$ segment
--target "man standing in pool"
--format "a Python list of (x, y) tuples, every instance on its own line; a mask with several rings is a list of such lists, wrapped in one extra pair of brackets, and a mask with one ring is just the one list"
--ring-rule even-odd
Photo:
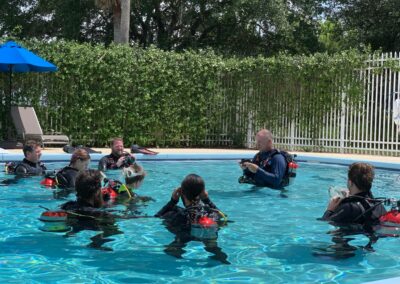
[(243, 170), (243, 175), (239, 180), (240, 183), (252, 183), (258, 186), (266, 186), (275, 189), (279, 189), (283, 188), (283, 179), (286, 173), (287, 163), (284, 155), (273, 147), (273, 137), (271, 132), (266, 129), (261, 129), (256, 135), (256, 144), (259, 151), (251, 161), (244, 161), (240, 162), (240, 166)]
[(40, 175), (44, 175), (46, 170), (45, 165), (40, 161), (41, 153), (41, 146), (35, 141), (29, 141), (23, 146), (24, 159), (16, 165), (14, 169), (14, 173), (18, 176)]
[(114, 138), (111, 143), (111, 154), (104, 156), (99, 162), (98, 169), (102, 171), (104, 171), (110, 169), (120, 169), (124, 167), (128, 167), (135, 162), (135, 157), (132, 155), (126, 152), (124, 152), (124, 146), (122, 138)]

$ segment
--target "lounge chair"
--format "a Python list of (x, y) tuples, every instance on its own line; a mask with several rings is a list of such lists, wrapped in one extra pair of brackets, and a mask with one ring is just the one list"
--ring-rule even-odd
[(11, 106), (11, 116), (18, 136), (23, 138), (24, 142), (28, 140), (35, 140), (42, 144), (43, 146), (48, 145), (65, 145), (69, 143), (69, 138), (65, 135), (60, 134), (48, 135), (44, 135), (35, 111), (33, 107)]

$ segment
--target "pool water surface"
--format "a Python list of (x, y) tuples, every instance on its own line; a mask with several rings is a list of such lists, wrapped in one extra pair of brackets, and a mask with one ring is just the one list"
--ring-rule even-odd
[[(39, 185), (40, 177), (28, 178), (5, 184), (4, 180), (12, 177), (1, 173), (0, 220), (0, 280), (11, 283), (170, 283), (192, 281), (199, 282), (234, 283), (358, 283), (400, 276), (399, 238), (381, 238), (373, 245), (374, 251), (362, 249), (370, 240), (362, 234), (343, 237), (334, 236), (335, 227), (316, 219), (323, 215), (328, 201), (328, 187), (333, 186), (346, 186), (347, 167), (331, 165), (301, 163), (294, 184), (283, 192), (266, 189), (256, 189), (246, 184), (238, 184), (237, 180), (241, 173), (236, 161), (151, 161), (142, 163), (148, 175), (137, 194), (154, 197), (155, 201), (139, 207), (134, 214), (150, 217), (121, 220), (117, 220), (113, 229), (119, 233), (106, 237), (107, 241), (98, 249), (88, 247), (92, 238), (100, 233), (95, 231), (82, 231), (75, 235), (67, 237), (66, 233), (43, 232), (39, 228), (44, 224), (37, 219), (44, 210), (41, 206), (54, 209), (68, 200), (74, 199), (73, 195), (61, 200), (54, 199), (51, 191)], [(164, 253), (164, 248), (174, 240), (174, 235), (165, 228), (160, 219), (151, 217), (170, 199), (173, 189), (179, 186), (182, 179), (190, 172), (203, 176), (211, 199), (227, 215), (230, 222), (219, 230), (217, 244), (228, 257), (229, 264), (224, 264), (204, 249), (203, 242), (189, 242), (181, 259)], [(400, 198), (400, 180), (398, 172), (377, 169), (373, 188), (374, 196)], [(120, 171), (108, 171), (107, 176), (122, 179)], [(48, 165), (52, 169), (61, 168), (65, 163), (53, 163)], [(125, 205), (118, 205), (114, 209), (121, 213), (126, 211)]]

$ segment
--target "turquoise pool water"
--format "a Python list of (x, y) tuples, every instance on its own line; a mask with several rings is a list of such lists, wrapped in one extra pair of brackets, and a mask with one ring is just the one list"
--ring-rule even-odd
[[(122, 233), (109, 237), (110, 241), (103, 245), (111, 251), (87, 248), (91, 238), (100, 232), (83, 231), (72, 237), (65, 237), (65, 233), (54, 233), (39, 231), (42, 223), (37, 219), (44, 210), (39, 205), (50, 208), (55, 208), (66, 200), (54, 200), (50, 190), (38, 186), (40, 178), (23, 179), (16, 184), (0, 187), (0, 280), (9, 283), (168, 283), (192, 281), (207, 283), (211, 281), (217, 283), (233, 282), (238, 283), (359, 283), (392, 277), (400, 276), (399, 238), (381, 238), (374, 246), (375, 252), (365, 251), (360, 247), (367, 244), (368, 238), (361, 235), (351, 236), (348, 245), (342, 246), (338, 240), (334, 243), (328, 231), (335, 229), (330, 225), (316, 219), (324, 213), (328, 198), (327, 190), (330, 185), (345, 186), (347, 167), (318, 164), (301, 164), (296, 181), (285, 193), (266, 189), (254, 190), (251, 186), (238, 184), (237, 179), (241, 172), (235, 161), (202, 161), (184, 162), (142, 162), (149, 175), (137, 193), (154, 197), (155, 201), (139, 209), (143, 214), (154, 215), (169, 199), (172, 191), (187, 173), (197, 173), (204, 177), (211, 198), (233, 221), (219, 231), (218, 246), (227, 254), (230, 265), (222, 264), (205, 251), (202, 242), (190, 242), (180, 260), (164, 253), (164, 249), (173, 239), (173, 235), (167, 231), (159, 219), (151, 218), (120, 220), (115, 223)], [(376, 196), (400, 198), (400, 180), (398, 172), (377, 170), (373, 189)], [(107, 174), (115, 178), (121, 177), (118, 170)], [(49, 164), (53, 169), (62, 167), (62, 163)], [(0, 173), (0, 180), (10, 177)], [(115, 209), (125, 210), (122, 205)]]

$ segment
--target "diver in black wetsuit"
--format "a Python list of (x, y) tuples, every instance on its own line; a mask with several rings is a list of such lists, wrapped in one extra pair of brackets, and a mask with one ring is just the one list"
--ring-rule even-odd
[(76, 201), (69, 201), (61, 205), (61, 209), (75, 212), (84, 214), (94, 212), (94, 213), (98, 212), (102, 214), (105, 212), (97, 210), (103, 206), (103, 200), (101, 192), (101, 182), (103, 177), (99, 171), (95, 170), (89, 170), (81, 173), (77, 176), (75, 186), (77, 198)]
[(105, 156), (101, 158), (98, 165), (98, 169), (102, 171), (105, 171), (109, 169), (121, 169), (121, 168), (129, 166), (135, 162), (135, 157), (132, 155), (128, 153), (124, 152), (124, 147), (122, 138), (114, 138), (111, 143), (111, 150), (112, 150), (111, 154)]
[[(214, 203), (210, 200), (206, 191), (203, 179), (199, 176), (194, 174), (190, 174), (183, 180), (180, 188), (175, 189), (170, 200), (155, 216), (164, 219), (164, 223), (169, 231), (175, 234), (175, 239), (171, 244), (167, 245), (164, 251), (168, 254), (181, 259), (183, 253), (185, 252), (184, 248), (189, 241), (202, 241), (205, 246), (205, 250), (214, 254), (213, 258), (225, 264), (230, 264), (227, 260), (227, 255), (217, 246), (217, 223), (226, 217), (222, 212), (218, 210)], [(215, 224), (215, 227), (202, 229), (200, 220), (205, 220)], [(184, 208), (177, 206), (180, 197), (185, 207)]]
[(75, 182), (77, 175), (81, 172), (86, 170), (90, 162), (90, 155), (83, 149), (75, 150), (71, 157), (69, 166), (67, 166), (60, 170), (56, 173), (57, 183), (57, 187), (64, 189), (75, 189)]
[(83, 149), (76, 149), (70, 159), (70, 164), (57, 172), (56, 172), (54, 176), (48, 177), (54, 179), (58, 188), (53, 193), (55, 198), (62, 198), (67, 196), (71, 193), (75, 191), (75, 184), (77, 175), (87, 169), (90, 162), (90, 155)]
[(135, 213), (136, 214), (140, 214), (139, 208), (143, 206), (146, 202), (150, 201), (154, 201), (154, 199), (148, 196), (142, 196), (137, 194), (136, 191), (142, 184), (146, 174), (142, 166), (135, 162), (133, 165), (124, 168), (122, 172), (123, 172), (125, 183), (118, 181), (119, 180), (106, 179), (106, 186), (102, 189), (104, 201), (110, 204), (117, 203), (121, 203), (127, 206), (127, 210)]
[(77, 194), (77, 200), (67, 202), (61, 205), (61, 209), (67, 211), (68, 215), (67, 224), (72, 227), (71, 231), (67, 233), (67, 236), (71, 236), (83, 230), (88, 230), (101, 231), (103, 232), (91, 238), (92, 243), (87, 246), (94, 248), (112, 250), (109, 248), (103, 248), (101, 247), (103, 243), (113, 240), (106, 238), (112, 235), (120, 234), (122, 233), (115, 224), (115, 219), (113, 215), (101, 209), (104, 204), (101, 191), (101, 181), (103, 177), (99, 171), (95, 170), (89, 170), (81, 173), (77, 176), (75, 186)]
[(374, 177), (374, 171), (372, 166), (366, 163), (353, 163), (349, 168), (347, 186), (349, 190), (349, 196), (344, 198), (336, 197), (331, 200), (322, 218), (324, 220), (332, 221), (336, 223), (359, 224), (365, 224), (372, 225), (378, 223), (381, 216), (386, 213), (386, 211), (381, 201), (374, 200), (371, 190), (372, 184)]
[(241, 162), (240, 165), (243, 170), (244, 176), (238, 182), (252, 183), (258, 186), (264, 186), (275, 189), (282, 189), (285, 185), (283, 182), (287, 167), (287, 163), (284, 156), (277, 150), (273, 146), (273, 138), (272, 134), (269, 130), (263, 129), (256, 134), (256, 141), (259, 152), (254, 157), (251, 162), (247, 161)]
[(41, 153), (41, 146), (35, 141), (28, 141), (23, 148), (23, 152), (25, 157), (22, 162), (17, 163), (14, 168), (12, 172), (18, 176), (44, 175), (46, 170), (45, 165), (40, 161)]
[(379, 218), (386, 213), (382, 200), (375, 200), (371, 191), (372, 184), (374, 177), (374, 170), (372, 166), (366, 163), (353, 163), (349, 168), (347, 186), (349, 190), (347, 197), (336, 197), (332, 198), (324, 214), (321, 219), (332, 222), (338, 229), (328, 232), (333, 236), (332, 240), (334, 244), (327, 247), (319, 249), (314, 255), (335, 258), (345, 258), (354, 256), (357, 248), (349, 244), (349, 241), (354, 240), (353, 236), (357, 234), (362, 234), (369, 238), (369, 243), (362, 248), (366, 250), (373, 251), (372, 245), (377, 242), (378, 238), (374, 230), (374, 225), (379, 224)]

